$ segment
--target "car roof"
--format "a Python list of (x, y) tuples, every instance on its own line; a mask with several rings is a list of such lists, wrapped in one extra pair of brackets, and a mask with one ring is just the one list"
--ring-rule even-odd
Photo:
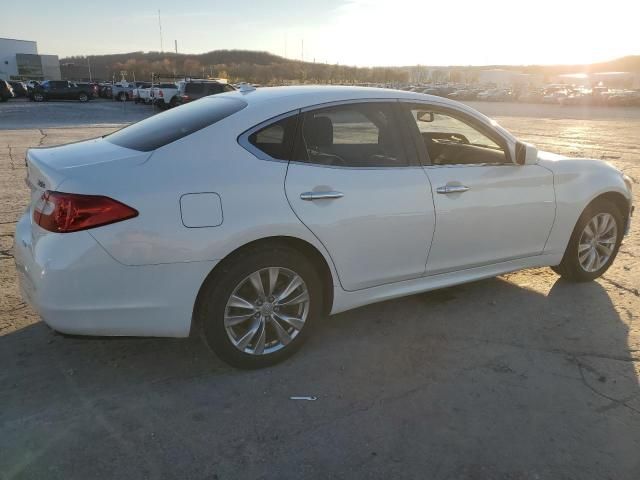
[(297, 108), (304, 108), (304, 106), (349, 100), (370, 99), (401, 99), (421, 101), (430, 101), (443, 105), (450, 105), (457, 108), (466, 107), (458, 102), (441, 97), (414, 92), (384, 88), (341, 86), (308, 86), (265, 87), (249, 90), (240, 90), (222, 94), (240, 96), (250, 107), (273, 102), (283, 102), (289, 104), (298, 104)]
[(449, 107), (466, 113), (485, 123), (490, 124), (499, 129), (512, 138), (511, 134), (498, 125), (492, 120), (476, 110), (460, 102), (442, 97), (420, 93), (384, 88), (341, 86), (286, 86), (282, 87), (268, 87), (246, 90), (238, 90), (214, 95), (218, 97), (237, 98), (246, 103), (247, 107), (240, 112), (240, 116), (247, 118), (247, 122), (251, 122), (257, 119), (267, 120), (280, 114), (303, 108), (325, 104), (355, 100), (392, 100), (397, 99), (420, 102), (427, 102), (436, 106)]

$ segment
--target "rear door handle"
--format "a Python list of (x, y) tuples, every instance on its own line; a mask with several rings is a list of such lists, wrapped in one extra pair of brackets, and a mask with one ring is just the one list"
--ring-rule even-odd
[(302, 200), (309, 201), (329, 199), (338, 199), (343, 197), (345, 195), (341, 192), (337, 191), (326, 191), (316, 192), (313, 191), (301, 193), (300, 197)]
[(471, 188), (464, 185), (444, 185), (446, 186), (437, 187), (436, 192), (439, 194), (443, 194), (460, 193), (468, 191)]

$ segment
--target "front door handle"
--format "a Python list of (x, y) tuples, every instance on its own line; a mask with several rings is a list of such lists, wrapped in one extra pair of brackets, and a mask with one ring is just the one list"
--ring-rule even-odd
[(444, 185), (446, 186), (437, 187), (436, 192), (439, 194), (443, 194), (460, 193), (468, 191), (471, 188), (464, 185)]
[(337, 191), (320, 191), (318, 192), (313, 191), (309, 192), (305, 192), (300, 195), (301, 200), (309, 201), (329, 199), (338, 199), (343, 197), (345, 195), (341, 192)]

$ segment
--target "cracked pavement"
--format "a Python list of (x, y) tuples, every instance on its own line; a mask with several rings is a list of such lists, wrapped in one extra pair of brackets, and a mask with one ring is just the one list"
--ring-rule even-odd
[[(11, 252), (15, 222), (28, 200), (23, 159), (27, 147), (62, 143), (98, 136), (113, 130), (114, 127), (35, 128), (0, 131), (0, 201), (0, 479), (148, 478), (215, 479), (351, 478), (506, 479), (640, 479), (640, 326), (640, 238), (637, 218), (612, 268), (599, 281), (583, 284), (564, 283), (549, 269), (535, 269), (364, 307), (326, 319), (304, 348), (290, 361), (270, 369), (248, 372), (233, 370), (216, 359), (198, 339), (96, 339), (63, 337), (50, 331), (19, 297)], [(609, 159), (635, 179), (636, 206), (640, 197), (640, 109), (569, 119), (542, 105), (519, 116), (510, 105), (478, 105), (516, 135), (545, 149), (564, 154)], [(318, 396), (314, 402), (292, 401), (289, 396)]]

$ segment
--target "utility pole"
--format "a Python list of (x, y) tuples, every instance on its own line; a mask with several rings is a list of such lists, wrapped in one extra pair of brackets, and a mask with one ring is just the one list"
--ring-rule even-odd
[(173, 79), (175, 83), (177, 72), (177, 60), (178, 50), (177, 43), (177, 39), (174, 39), (174, 43), (175, 53), (176, 56), (174, 62), (174, 64)]
[(160, 8), (158, 11), (159, 33), (160, 35), (160, 44), (161, 48), (160, 51), (163, 52), (163, 41), (162, 32), (161, 15)]
[(301, 42), (301, 61), (304, 61), (304, 39), (302, 39)]
[(89, 76), (89, 81), (92, 82), (92, 74), (91, 70), (90, 57), (87, 57), (88, 68)]

